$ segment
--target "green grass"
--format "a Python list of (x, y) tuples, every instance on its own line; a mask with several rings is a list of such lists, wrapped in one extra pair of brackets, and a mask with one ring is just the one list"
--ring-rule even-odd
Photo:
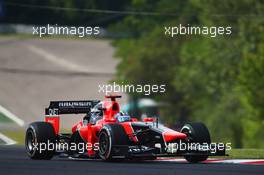
[[(1, 131), (1, 133), (2, 133), (6, 136), (17, 142), (18, 145), (24, 145), (25, 143), (25, 132), (27, 131), (22, 130), (19, 130), (15, 131)], [(69, 133), (72, 131), (68, 129), (61, 129), (61, 131), (59, 132), (64, 133)]]
[(14, 39), (12, 38), (21, 39), (26, 39), (33, 38), (33, 35), (29, 34), (24, 34), (10, 33), (0, 33), (0, 40), (1, 38), (8, 39)]
[(229, 159), (264, 159), (264, 149), (233, 149), (229, 151), (227, 151), (227, 155), (228, 154), (230, 155), (226, 157)]
[(22, 145), (24, 145), (25, 136), (25, 132), (24, 131), (20, 131), (20, 130), (18, 131), (1, 131), (1, 133), (2, 133), (6, 136), (17, 142), (17, 144)]
[(0, 115), (0, 123), (11, 123), (14, 121), (11, 120), (3, 114), (1, 112)]

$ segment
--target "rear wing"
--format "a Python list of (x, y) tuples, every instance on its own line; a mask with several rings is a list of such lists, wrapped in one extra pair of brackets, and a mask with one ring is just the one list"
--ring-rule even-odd
[(62, 114), (82, 114), (90, 112), (91, 108), (92, 108), (101, 101), (97, 100), (87, 100), (85, 101), (51, 101), (49, 107), (47, 108), (45, 108), (45, 115), (50, 116), (54, 116)]

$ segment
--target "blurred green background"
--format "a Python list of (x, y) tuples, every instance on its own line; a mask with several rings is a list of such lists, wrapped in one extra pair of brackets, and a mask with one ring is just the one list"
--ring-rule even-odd
[[(97, 25), (104, 28), (109, 32), (115, 48), (115, 55), (119, 61), (115, 81), (133, 84), (166, 84), (166, 94), (153, 94), (149, 96), (159, 102), (165, 102), (169, 104), (159, 112), (164, 122), (173, 127), (176, 123), (180, 124), (190, 121), (202, 121), (207, 125), (212, 134), (214, 141), (232, 142), (233, 147), (264, 148), (264, 39), (264, 1), (260, 0), (149, 0), (118, 0), (114, 1), (102, 0), (49, 0), (45, 1), (31, 0), (0, 1), (2, 7), (1, 24), (19, 24), (42, 25), (49, 24), (85, 26), (92, 25)], [(164, 35), (164, 26), (177, 26), (180, 24), (194, 26), (232, 26), (232, 35), (225, 35), (212, 38), (208, 36), (196, 35), (182, 35), (171, 38)], [(143, 98), (144, 94), (129, 94), (131, 98)], [(100, 9), (99, 12), (93, 9)]]

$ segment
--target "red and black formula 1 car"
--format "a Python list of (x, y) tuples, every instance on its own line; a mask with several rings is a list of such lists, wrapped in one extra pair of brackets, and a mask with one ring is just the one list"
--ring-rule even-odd
[[(212, 151), (210, 135), (205, 125), (201, 123), (189, 123), (184, 125), (180, 132), (175, 131), (160, 124), (153, 118), (145, 118), (142, 122), (120, 111), (120, 107), (116, 99), (122, 96), (105, 96), (111, 100), (107, 101), (99, 101), (95, 100), (85, 101), (51, 101), (49, 106), (45, 111), (45, 122), (35, 122), (30, 124), (26, 132), (25, 144), (28, 156), (33, 159), (50, 159), (55, 155), (63, 155), (67, 157), (98, 158), (105, 160), (113, 160), (118, 158), (142, 160), (152, 160), (158, 157), (171, 156), (184, 156), (188, 162), (200, 162), (206, 160), (208, 156), (225, 155), (225, 148), (222, 149), (216, 148)], [(84, 118), (72, 127), (72, 133), (68, 134), (59, 133), (60, 117), (63, 114), (85, 114)], [(81, 151), (78, 145), (86, 144), (84, 151)]]

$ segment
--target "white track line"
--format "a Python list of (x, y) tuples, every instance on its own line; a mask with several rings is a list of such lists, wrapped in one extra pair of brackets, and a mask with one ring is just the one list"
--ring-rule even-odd
[[(201, 163), (208, 164), (251, 164), (252, 162), (256, 165), (263, 165), (263, 163), (264, 159), (221, 159), (211, 158), (206, 161)], [(152, 162), (152, 161), (157, 162), (167, 162), (184, 163), (188, 163), (185, 159), (179, 158), (159, 158), (156, 160), (145, 160)], [(102, 160), (100, 159), (95, 159), (77, 158), (69, 157), (69, 159), (76, 160), (87, 161)]]
[(13, 140), (9, 138), (1, 133), (0, 134), (0, 139), (4, 141), (5, 143), (6, 141), (6, 145), (12, 145), (17, 143)]
[(34, 53), (39, 55), (46, 60), (61, 67), (65, 68), (72, 71), (87, 72), (88, 72), (87, 68), (84, 66), (79, 65), (75, 63), (56, 56), (38, 47), (32, 45), (28, 45), (27, 48)]
[[(224, 163), (230, 163), (239, 164), (244, 163), (257, 162), (261, 162), (264, 160), (262, 159), (230, 159), (222, 161)], [(217, 163), (216, 161), (215, 163)]]
[(24, 126), (25, 122), (12, 113), (2, 106), (0, 104), (0, 112), (7, 117), (12, 120), (20, 126), (22, 126), (20, 127)]
[[(253, 162), (256, 164), (258, 164), (258, 161), (260, 165), (264, 165), (263, 164), (264, 159), (219, 159), (211, 158), (201, 163), (206, 163), (206, 164), (210, 163), (215, 164), (215, 163), (217, 164), (221, 163), (236, 164), (251, 164)], [(170, 158), (169, 158), (160, 158), (155, 161), (170, 162), (186, 163), (188, 162), (184, 159)]]

